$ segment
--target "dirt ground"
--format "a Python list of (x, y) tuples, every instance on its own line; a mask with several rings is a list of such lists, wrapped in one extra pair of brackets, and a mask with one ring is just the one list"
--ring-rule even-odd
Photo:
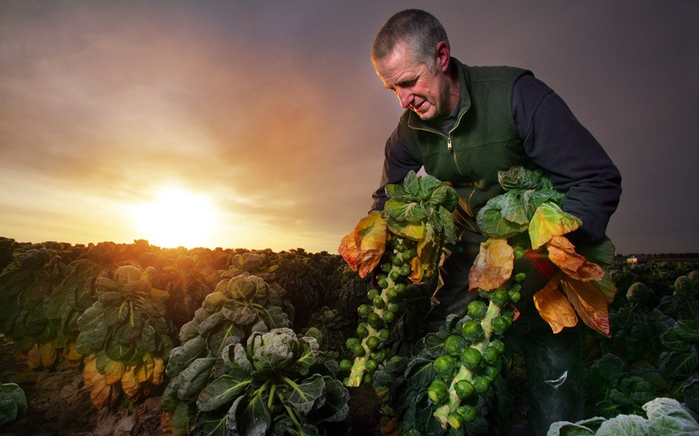
[[(82, 384), (82, 367), (77, 365), (59, 364), (57, 368), (50, 370), (31, 370), (24, 361), (17, 360), (13, 344), (0, 335), (0, 383), (16, 383), (24, 390), (28, 404), (27, 411), (24, 417), (12, 425), (0, 430), (0, 436), (164, 436), (160, 425), (161, 413), (159, 398), (150, 398), (130, 413), (125, 412), (115, 413), (106, 408), (97, 411), (89, 400), (89, 392)], [(380, 435), (379, 424), (378, 402), (372, 389), (351, 389), (350, 411), (352, 418), (354, 436)]]

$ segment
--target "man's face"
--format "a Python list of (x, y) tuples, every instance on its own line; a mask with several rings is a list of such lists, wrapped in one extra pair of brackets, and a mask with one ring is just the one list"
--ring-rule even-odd
[(397, 44), (391, 55), (375, 64), (376, 71), (386, 88), (394, 92), (398, 98), (403, 108), (408, 108), (417, 114), (422, 120), (431, 120), (446, 115), (451, 111), (449, 95), (450, 88), (447, 76), (442, 69), (432, 72), (426, 64), (414, 60), (411, 50), (403, 44)]

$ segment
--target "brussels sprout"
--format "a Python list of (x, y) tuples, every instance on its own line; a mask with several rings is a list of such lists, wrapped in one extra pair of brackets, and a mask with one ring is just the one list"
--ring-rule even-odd
[(514, 278), (515, 282), (520, 283), (522, 283), (526, 278), (526, 274), (525, 272), (521, 272), (516, 274), (515, 274)]
[(379, 287), (383, 289), (387, 288), (389, 284), (387, 279), (385, 278), (383, 278), (376, 281)]
[(459, 380), (454, 386), (455, 391), (457, 395), (460, 399), (467, 399), (471, 397), (475, 393), (475, 389), (473, 385), (470, 381), (466, 380)]
[(399, 295), (403, 294), (406, 291), (407, 287), (405, 284), (401, 283), (397, 283), (395, 286), (395, 288), (398, 294)]
[(504, 353), (506, 348), (504, 342), (498, 339), (494, 339), (490, 341), (489, 346), (492, 347), (496, 348), (500, 353), (500, 354)]
[(521, 299), (521, 294), (519, 291), (515, 291), (511, 290), (509, 292), (508, 290), (508, 295), (509, 299), (512, 303), (516, 303), (520, 301)]
[(445, 351), (451, 356), (458, 357), (463, 352), (466, 347), (466, 341), (463, 337), (456, 335), (451, 335), (445, 340), (444, 347)]
[(362, 382), (365, 384), (372, 384), (373, 382), (373, 378), (371, 374), (369, 373), (365, 373), (362, 378)]
[(492, 382), (497, 376), (500, 372), (499, 368), (495, 366), (491, 365), (487, 365), (483, 374), (483, 376)]
[(466, 422), (473, 422), (476, 418), (478, 414), (477, 408), (471, 405), (462, 405), (457, 409), (457, 413), (464, 417)]
[(353, 362), (350, 360), (346, 359), (342, 359), (340, 363), (340, 370), (343, 372), (349, 372), (351, 369), (353, 365)]
[(389, 301), (389, 302), (394, 300), (398, 297), (398, 293), (394, 286), (386, 290), (386, 295)]
[(478, 341), (483, 335), (483, 329), (479, 321), (474, 320), (470, 320), (463, 323), (462, 328), (462, 334), (466, 340), (473, 342)]
[(382, 322), (381, 318), (377, 313), (373, 312), (367, 317), (367, 322), (370, 326), (375, 327), (376, 327), (380, 326)]
[(380, 293), (377, 289), (373, 288), (367, 292), (367, 298), (370, 300), (372, 300), (380, 295)]
[(390, 324), (394, 322), (396, 317), (395, 312), (390, 311), (386, 311), (385, 313), (384, 311), (383, 318), (384, 322)]
[(410, 251), (404, 251), (400, 253), (401, 258), (405, 261), (409, 261), (413, 256), (412, 256)]
[(487, 363), (492, 365), (494, 363), (499, 359), (501, 353), (496, 347), (491, 344), (489, 344), (483, 352), (482, 354), (483, 360)]
[(386, 303), (384, 299), (383, 298), (379, 296), (379, 297), (374, 298), (373, 301), (374, 306), (379, 309), (383, 309), (386, 307)]
[(411, 267), (409, 263), (405, 263), (400, 267), (400, 271), (399, 272), (401, 276), (407, 277), (411, 275), (412, 271)]
[(346, 346), (348, 349), (352, 349), (355, 345), (360, 344), (360, 340), (358, 338), (352, 337), (350, 338), (348, 338), (346, 342)]
[(381, 343), (381, 342), (378, 337), (374, 336), (371, 336), (367, 338), (366, 343), (367, 347), (372, 351), (378, 348), (378, 347)]
[(389, 302), (386, 308), (387, 311), (396, 312), (400, 311), (400, 307), (401, 308), (399, 304), (394, 302)]
[(395, 266), (400, 267), (404, 262), (401, 256), (394, 256), (392, 260), (392, 264)]
[(465, 423), (465, 418), (461, 415), (459, 413), (453, 412), (448, 414), (447, 421), (450, 426), (455, 429), (460, 429)]
[(366, 353), (366, 351), (364, 347), (360, 344), (356, 344), (353, 348), (352, 350), (354, 354), (358, 357), (363, 357)]
[(371, 353), (372, 358), (379, 362), (381, 362), (385, 361), (386, 357), (386, 353), (387, 353), (385, 348), (382, 348)]
[(369, 315), (373, 313), (373, 309), (370, 305), (366, 304), (362, 304), (358, 307), (357, 312), (359, 316), (359, 317), (363, 319), (368, 317)]
[(447, 384), (440, 378), (433, 380), (428, 389), (428, 396), (433, 403), (440, 405), (447, 401), (449, 396), (449, 392)]
[(358, 337), (360, 338), (364, 338), (368, 336), (369, 332), (368, 327), (365, 323), (361, 323), (361, 324), (357, 326), (356, 331)]
[(505, 333), (509, 327), (510, 323), (505, 317), (501, 316), (497, 316), (491, 320), (491, 325), (493, 329), (493, 332), (500, 335)]
[(382, 329), (378, 331), (377, 335), (379, 339), (382, 343), (384, 343), (388, 341), (390, 337), (390, 333), (388, 329)]
[(448, 381), (452, 379), (454, 374), (458, 368), (458, 366), (455, 359), (448, 355), (442, 355), (434, 360), (433, 365), (434, 368), (443, 380)]
[(365, 364), (365, 367), (368, 372), (371, 373), (375, 372), (379, 365), (377, 361), (373, 359), (368, 359)]
[(381, 265), (381, 270), (386, 273), (387, 273), (391, 270), (392, 266), (391, 263), (387, 262), (386, 262)]
[(487, 305), (484, 301), (480, 300), (475, 300), (468, 304), (467, 310), (467, 314), (471, 317), (475, 319), (482, 319), (485, 315), (487, 311)]
[(509, 296), (507, 290), (500, 288), (492, 292), (490, 300), (499, 307), (505, 306), (509, 301)]
[(461, 363), (467, 368), (473, 370), (477, 369), (481, 364), (482, 360), (482, 356), (480, 351), (474, 347), (470, 347), (463, 351), (460, 357)]
[(477, 392), (482, 394), (483, 393), (487, 392), (490, 386), (491, 381), (488, 377), (484, 376), (476, 376), (473, 380), (473, 385), (476, 391)]
[(390, 272), (389, 277), (393, 282), (396, 282), (400, 280), (401, 276), (399, 271), (395, 270), (394, 270)]

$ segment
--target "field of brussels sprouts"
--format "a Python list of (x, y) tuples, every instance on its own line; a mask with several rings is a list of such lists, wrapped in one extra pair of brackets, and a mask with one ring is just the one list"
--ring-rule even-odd
[[(390, 391), (400, 377), (407, 385), (423, 385), (449, 366), (450, 355), (459, 355), (469, 335), (483, 334), (451, 319), (440, 333), (425, 338), (419, 332), (419, 313), (430, 297), (414, 285), (400, 291), (398, 317), (385, 324), (369, 320), (377, 295), (376, 276), (359, 277), (339, 255), (294, 250), (276, 253), (269, 250), (162, 249), (139, 240), (132, 244), (101, 243), (87, 246), (53, 242), (31, 244), (0, 237), (0, 435), (47, 434), (118, 435), (131, 434), (227, 434), (234, 427), (239, 434), (395, 434), (401, 422), (424, 419), (426, 411), (395, 407), (400, 394)], [(655, 261), (644, 264), (613, 263), (606, 269), (619, 291), (609, 307), (610, 337), (586, 330), (586, 416), (609, 420), (626, 415), (647, 416), (643, 405), (657, 397), (676, 399), (692, 413), (699, 413), (699, 262)], [(526, 421), (526, 402), (521, 394), (523, 371), (517, 349), (500, 345), (507, 335), (503, 330), (482, 343), (482, 358), (497, 363), (506, 384), (496, 385), (518, 400), (515, 420)], [(351, 367), (341, 368), (342, 361), (356, 363), (359, 324), (385, 334), (385, 342), (366, 346), (371, 355), (383, 349), (392, 356), (361, 376), (372, 383), (348, 387)], [(484, 390), (480, 402), (495, 394), (480, 386), (482, 374), (464, 365), (454, 385), (459, 397), (467, 397), (469, 389)], [(501, 309), (490, 299), (468, 308), (474, 319), (485, 319)], [(478, 425), (496, 429), (500, 411), (493, 406)], [(391, 275), (392, 262), (381, 279), (400, 284), (402, 275)], [(477, 426), (466, 422), (466, 434), (479, 434)], [(444, 421), (460, 419), (445, 408)], [(463, 400), (461, 413), (474, 413)], [(417, 352), (413, 346), (419, 342), (429, 345)], [(432, 391), (419, 405), (434, 401)], [(431, 434), (440, 434), (438, 419)], [(399, 246), (399, 251), (410, 252), (411, 248)], [(392, 395), (393, 408), (385, 400)]]

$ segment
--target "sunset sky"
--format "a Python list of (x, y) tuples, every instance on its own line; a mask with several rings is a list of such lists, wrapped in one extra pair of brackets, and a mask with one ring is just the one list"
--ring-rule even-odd
[(375, 32), (392, 13), (411, 6), (431, 11), (444, 25), (450, 37), (453, 55), (469, 65), (509, 65), (527, 68), (558, 92), (605, 148), (622, 173), (624, 194), (607, 231), (621, 253), (699, 252), (699, 50), (699, 2), (693, 0), (477, 1), (123, 1), (115, 2), (0, 0), (0, 235), (22, 242), (58, 241), (76, 243), (148, 239), (151, 244), (283, 250), (300, 247), (307, 250), (336, 252), (340, 241), (368, 211), (371, 193), (379, 182), (385, 140), (396, 125), (401, 110), (395, 97), (385, 90), (373, 70), (368, 54)]

